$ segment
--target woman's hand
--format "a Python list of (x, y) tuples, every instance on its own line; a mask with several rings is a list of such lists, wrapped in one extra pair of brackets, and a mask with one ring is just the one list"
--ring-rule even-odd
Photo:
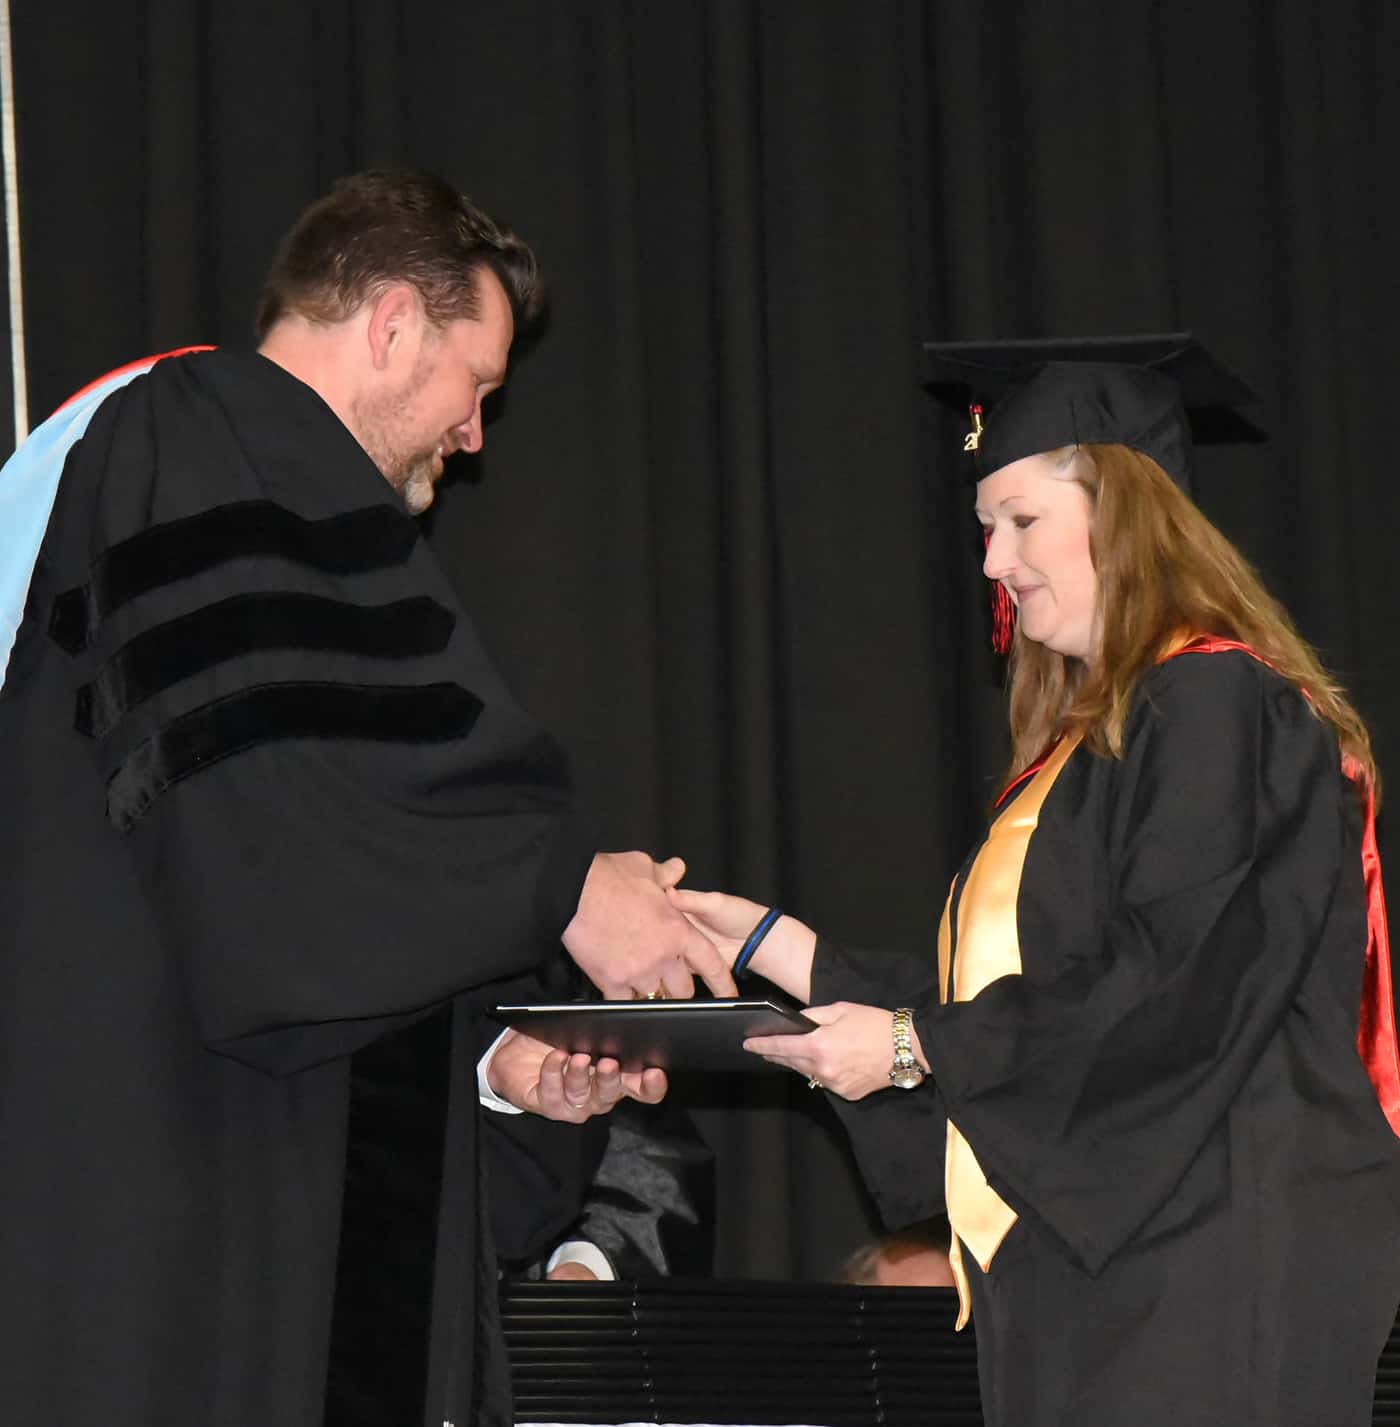
[(647, 1103), (656, 1103), (663, 1099), (669, 1085), (664, 1071), (652, 1067), (639, 1072), (622, 1072), (616, 1060), (607, 1057), (594, 1062), (585, 1054), (568, 1054), (513, 1029), (496, 1046), (487, 1069), (487, 1080), (495, 1093), (518, 1108), (554, 1120), (580, 1124), (595, 1115), (608, 1113), (623, 1096)]
[(803, 1034), (756, 1037), (746, 1040), (743, 1048), (816, 1081), (824, 1088), (848, 1100), (858, 1100), (875, 1091), (890, 1088), (889, 1072), (893, 1061), (892, 1012), (880, 1008), (839, 1001), (828, 1006), (808, 1007), (804, 1014), (819, 1025), (817, 1030)]
[(686, 914), (691, 923), (707, 936), (731, 967), (746, 938), (769, 909), (759, 904), (738, 896), (673, 887), (670, 894), (672, 903)]
[[(761, 904), (730, 894), (675, 888), (669, 893), (672, 902), (712, 943), (731, 967), (748, 937), (769, 910)], [(810, 998), (811, 971), (816, 939), (813, 930), (795, 917), (784, 915), (777, 920), (758, 947), (747, 966), (804, 1003)]]

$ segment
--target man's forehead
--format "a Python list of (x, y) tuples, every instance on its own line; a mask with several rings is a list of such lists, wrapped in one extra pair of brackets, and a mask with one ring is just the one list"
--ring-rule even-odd
[(496, 273), (489, 268), (480, 268), (476, 272), (477, 315), (461, 319), (477, 337), (499, 336), (503, 343), (503, 351), (508, 351), (514, 336), (514, 313), (504, 286)]
[(513, 323), (513, 313), (509, 297), (500, 276), (488, 265), (479, 265), (473, 271), (479, 320), (487, 321), (488, 309), (505, 315)]
[(467, 364), (480, 378), (499, 381), (504, 379), (514, 332), (513, 313), (506, 302), (500, 309), (489, 310), (484, 307), (475, 318), (464, 316), (452, 319), (439, 329), (439, 339), (453, 360)]

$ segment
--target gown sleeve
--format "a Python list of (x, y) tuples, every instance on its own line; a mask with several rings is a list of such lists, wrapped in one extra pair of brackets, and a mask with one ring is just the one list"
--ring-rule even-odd
[(548, 1120), (534, 1114), (506, 1115), (488, 1112), (482, 1115), (482, 1144), (489, 1184), (494, 1248), (499, 1259), (509, 1265), (524, 1263), (546, 1254), (576, 1219), (581, 1202), (607, 1144), (608, 1117), (596, 1117), (577, 1125)]
[(447, 998), (468, 995), (482, 1005), (496, 1001), (495, 983), (562, 955), (558, 938), (573, 913), (593, 848), (570, 804), (562, 758), (544, 736), (515, 741), (505, 712), (494, 730), (489, 708), (470, 734), (439, 743), (405, 746), (308, 736), (256, 745), (172, 786), (126, 835), (164, 936), (178, 952), (201, 1035), (209, 1047), (279, 1075), (345, 1053)]
[(563, 751), (512, 699), (422, 537), (347, 433), (314, 402), (316, 454), (297, 467), (295, 440), (254, 470), (234, 442), (178, 382), (195, 383), (177, 364), (112, 399), (70, 459), (64, 489), (102, 492), (90, 516), (75, 493), (72, 519), (86, 521), (84, 581), (55, 597), (50, 626), (84, 756), (92, 761), (90, 809), (132, 863), (205, 1045), (257, 1068), (283, 1075), (352, 1051), (451, 997), (491, 1001), (490, 984), (556, 958), (596, 845), (576, 807)]
[[(125, 835), (164, 934), (179, 951), (201, 1034), (210, 1048), (279, 1074), (350, 1051), (425, 1008), (466, 993), (484, 1004), (496, 999), (491, 984), (561, 956), (558, 939), (574, 910), (593, 850), (588, 830), (571, 805), (567, 767), (558, 748), (507, 701), (487, 696), (472, 727), (440, 739), (321, 736), (311, 728), (294, 737), (261, 739), (171, 784)], [(300, 662), (299, 674), (335, 687), (346, 675), (334, 658), (312, 654)], [(448, 677), (458, 689), (484, 688), (487, 670), (459, 654)], [(390, 675), (397, 683), (411, 672), (400, 666)]]
[[(886, 1089), (853, 1102), (834, 1095), (826, 1096), (852, 1143), (859, 1168), (886, 1227), (893, 1231), (941, 1213), (944, 1205), (943, 1163), (947, 1114), (931, 1077), (912, 1090)], [(937, 968), (932, 952), (926, 957), (910, 953), (855, 950), (819, 937), (812, 966), (812, 1005), (841, 1000), (893, 1009), (903, 1006), (924, 1007), (937, 1001)]]
[(1026, 973), (996, 980), (970, 1001), (937, 1007), (922, 1017), (922, 1041), (951, 1119), (965, 1136), (993, 1187), (1017, 1210), (1047, 1228), (1090, 1273), (1097, 1273), (1166, 1200), (1229, 1107), (1282, 1022), (1315, 956), (1342, 876), (1348, 812), (1336, 741), (1295, 689), (1246, 654), (1181, 655), (1147, 676), (1130, 720), (1124, 759), (1112, 769), (1102, 824), (1072, 818), (1066, 835), (1103, 840), (1107, 917), (1097, 946), (1057, 946), (1052, 889), (1045, 909), (1028, 922), (1024, 885), (1018, 911)]

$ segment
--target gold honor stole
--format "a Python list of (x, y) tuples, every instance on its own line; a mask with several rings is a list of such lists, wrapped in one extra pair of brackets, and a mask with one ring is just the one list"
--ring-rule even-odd
[[(1045, 799), (1080, 739), (1064, 738), (1049, 753), (1018, 796), (992, 823), (985, 841), (967, 873), (958, 905), (955, 963), (951, 922), (953, 890), (949, 895), (940, 924), (938, 942), (940, 1003), (969, 1001), (994, 980), (1022, 972), (1017, 923), (1017, 903), (1027, 849)], [(952, 1231), (950, 1258), (961, 1307), (956, 1326), (960, 1330), (970, 1318), (970, 1295), (961, 1253), (965, 1244), (985, 1273), (1018, 1216), (990, 1186), (970, 1146), (950, 1119), (947, 1126), (945, 1169), (946, 1206)]]

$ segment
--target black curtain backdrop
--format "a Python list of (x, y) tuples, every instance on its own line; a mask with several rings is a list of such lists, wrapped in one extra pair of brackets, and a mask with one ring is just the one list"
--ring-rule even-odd
[[(951, 484), (960, 431), (922, 396), (919, 340), (1194, 329), (1256, 387), (1269, 445), (1203, 452), (1200, 503), (1252, 556), (1372, 719), (1382, 763), (1400, 788), (1400, 668), (1391, 633), (1397, 604), (1394, 343), (1400, 311), (1393, 256), (1400, 7), (1383, 0), (536, 0), (19, 1), (14, 15), (31, 395), (35, 420), (92, 376), (141, 354), (196, 341), (245, 343), (261, 270), (292, 214), (340, 173), (376, 163), (436, 167), (534, 241), (553, 282), (552, 329), (516, 373), (486, 446), (443, 494), (430, 536), (523, 698), (564, 736), (611, 845), (685, 854), (696, 885), (740, 889), (858, 945), (930, 944), (946, 888), (1004, 757), (999, 671), (991, 655), (969, 494)], [(794, 1076), (678, 1086), (721, 1154), (720, 1273), (825, 1277), (870, 1229), (869, 1210), (826, 1108)]]

